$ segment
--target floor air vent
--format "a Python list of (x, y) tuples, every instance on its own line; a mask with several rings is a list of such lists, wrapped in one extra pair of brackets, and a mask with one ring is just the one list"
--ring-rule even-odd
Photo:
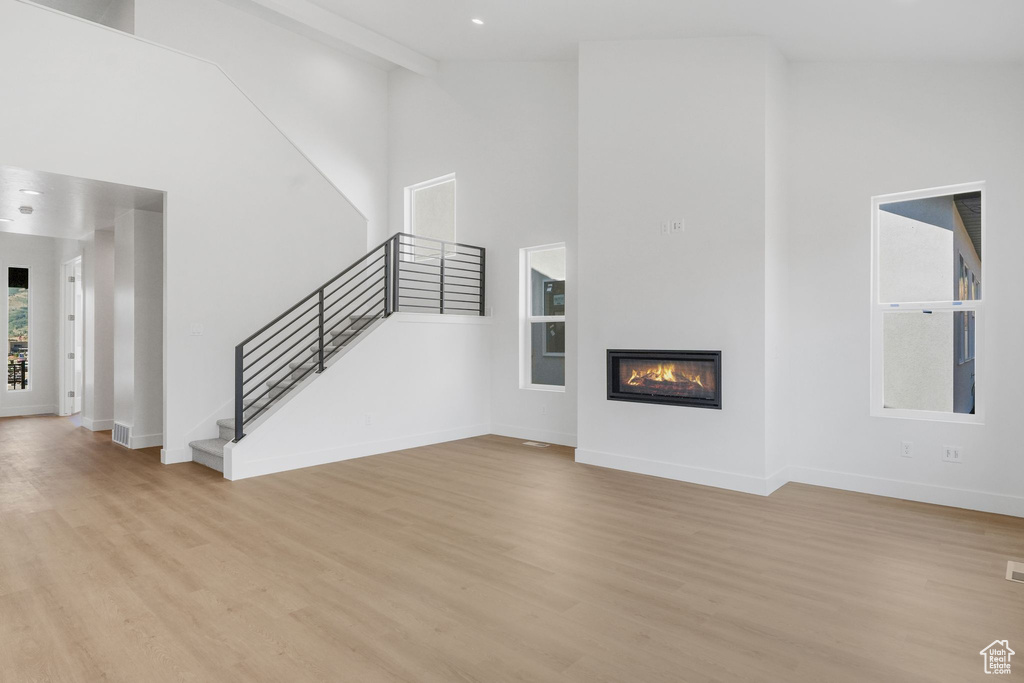
[(114, 422), (112, 438), (114, 442), (125, 447), (129, 447), (130, 438), (131, 434), (131, 430), (129, 426)]
[(1007, 580), (1024, 583), (1024, 563), (1018, 562), (1008, 561), (1007, 565), (1006, 578)]
[(532, 441), (523, 442), (523, 445), (536, 448), (545, 448), (549, 446), (549, 444), (538, 442)]

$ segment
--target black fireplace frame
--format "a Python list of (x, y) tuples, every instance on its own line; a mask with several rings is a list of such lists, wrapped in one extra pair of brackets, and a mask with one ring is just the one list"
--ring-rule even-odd
[[(607, 399), (610, 400), (717, 409), (722, 409), (722, 388), (721, 351), (696, 351), (629, 349), (607, 349)], [(615, 386), (619, 376), (617, 361), (634, 359), (664, 361), (713, 361), (716, 375), (715, 396), (712, 400), (693, 397), (684, 397), (645, 395), (628, 392), (616, 391)]]

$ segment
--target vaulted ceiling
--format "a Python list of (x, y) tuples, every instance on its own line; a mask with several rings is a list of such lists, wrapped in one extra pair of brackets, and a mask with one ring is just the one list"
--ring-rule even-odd
[[(461, 0), (311, 0), (315, 4), (434, 59), (526, 60), (575, 58), (579, 41), (596, 40), (673, 38), (700, 36), (766, 36), (788, 57), (795, 60), (1024, 61), (1024, 0)], [(472, 17), (484, 20), (483, 26), (471, 23)]]

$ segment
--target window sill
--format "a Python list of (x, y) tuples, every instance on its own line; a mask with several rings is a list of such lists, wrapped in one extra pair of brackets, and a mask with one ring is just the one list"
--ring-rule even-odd
[(545, 385), (526, 384), (520, 386), (520, 389), (555, 393), (565, 393), (565, 386)]
[(931, 411), (903, 409), (882, 408), (872, 410), (871, 416), (892, 419), (902, 419), (937, 422), (952, 424), (984, 425), (983, 415), (973, 414), (951, 413)]

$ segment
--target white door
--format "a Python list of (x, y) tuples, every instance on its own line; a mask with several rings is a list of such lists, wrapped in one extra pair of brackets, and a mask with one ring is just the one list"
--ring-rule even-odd
[(65, 264), (62, 269), (62, 315), (61, 326), (62, 338), (61, 348), (63, 353), (62, 364), (62, 378), (61, 415), (71, 415), (81, 411), (83, 372), (83, 299), (81, 276), (81, 259), (76, 259)]
[(82, 277), (82, 260), (77, 258), (74, 262), (74, 313), (75, 317), (74, 326), (74, 395), (72, 407), (72, 413), (81, 413), (84, 384), (84, 297)]

